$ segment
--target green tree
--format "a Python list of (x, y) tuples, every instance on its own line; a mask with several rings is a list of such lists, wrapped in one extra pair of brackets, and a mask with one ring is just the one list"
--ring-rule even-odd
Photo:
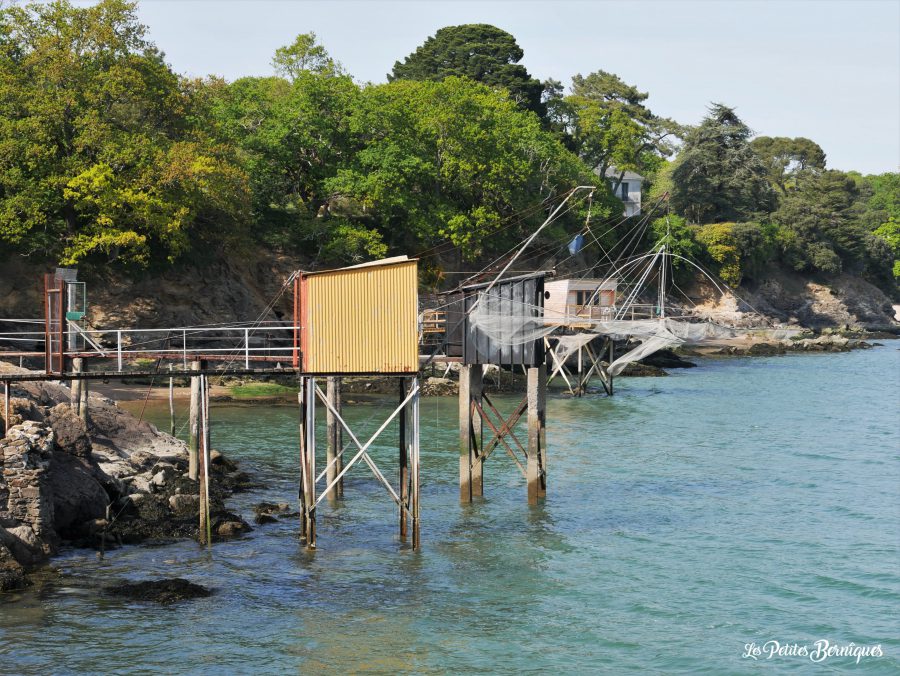
[(649, 95), (624, 82), (616, 75), (600, 70), (585, 76), (577, 74), (572, 79), (572, 94), (565, 99), (566, 106), (559, 114), (568, 116), (564, 124), (572, 140), (571, 148), (604, 177), (612, 165), (619, 171), (613, 183), (613, 191), (617, 189), (626, 170), (634, 171), (646, 175), (655, 173), (674, 150), (674, 142), (683, 132), (683, 128), (675, 122), (655, 115), (644, 104)]
[(276, 73), (294, 81), (302, 72), (309, 72), (321, 75), (335, 76), (343, 74), (342, 65), (330, 56), (324, 46), (317, 42), (317, 35), (313, 32), (299, 34), (292, 44), (277, 49), (272, 61), (272, 65)]
[(779, 234), (784, 260), (798, 270), (817, 271), (835, 274), (845, 269), (866, 275), (874, 281), (881, 283), (891, 278), (891, 268), (893, 261), (888, 248), (866, 228), (861, 219), (864, 207), (856, 181), (843, 172), (829, 170), (801, 176), (796, 189), (788, 191), (773, 218), (783, 232)]
[(188, 250), (194, 238), (205, 238), (222, 246), (239, 230), (247, 204), (246, 177), (234, 162), (230, 148), (210, 142), (201, 129), (191, 127), (191, 90), (169, 69), (137, 20), (134, 3), (105, 0), (89, 7), (75, 7), (63, 1), (9, 7), (0, 13), (0, 241), (23, 251), (47, 253), (70, 265), (89, 258), (114, 258), (144, 264), (155, 254), (172, 259)]
[(825, 170), (826, 156), (820, 145), (806, 138), (800, 137), (796, 138), (760, 136), (751, 140), (751, 147), (767, 168), (771, 184), (780, 190), (782, 194), (787, 192), (799, 173), (809, 170)]
[(521, 106), (543, 117), (545, 109), (541, 99), (543, 90), (541, 82), (530, 76), (526, 68), (519, 63), (525, 54), (512, 35), (494, 26), (486, 24), (466, 24), (446, 27), (439, 30), (402, 61), (397, 61), (388, 77), (389, 82), (396, 80), (441, 80), (450, 76), (465, 77), (492, 87), (501, 87), (508, 90), (513, 100)]
[[(560, 145), (553, 135), (543, 130), (537, 117), (520, 110), (504, 93), (464, 78), (450, 77), (440, 82), (397, 81), (364, 89), (350, 120), (356, 147), (350, 162), (326, 183), (335, 200), (346, 199), (345, 216), (379, 230), (393, 249), (402, 250), (432, 246), (448, 239), (467, 260), (504, 250), (544, 218), (534, 207), (544, 198), (557, 195), (592, 178), (588, 168)], [(600, 219), (619, 207), (605, 187), (594, 197), (593, 214)], [(529, 216), (509, 220), (524, 210)]]
[(771, 211), (775, 206), (775, 194), (768, 181), (768, 171), (749, 145), (750, 130), (738, 117), (732, 109), (720, 104), (713, 104), (701, 124), (686, 135), (684, 145), (676, 160), (672, 175), (672, 188), (671, 203), (676, 212), (696, 223), (746, 220), (756, 214)]

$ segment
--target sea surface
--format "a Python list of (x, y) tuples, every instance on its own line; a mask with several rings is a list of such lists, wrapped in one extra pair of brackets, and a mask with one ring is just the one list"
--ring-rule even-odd
[[(618, 379), (615, 397), (594, 394), (576, 400), (555, 392), (548, 401), (549, 486), (545, 504), (528, 508), (524, 481), (509, 458), (498, 449), (485, 469), (485, 498), (462, 508), (458, 501), (457, 407), (455, 397), (422, 400), (422, 548), (418, 552), (398, 539), (396, 508), (364, 466), (349, 475), (344, 503), (319, 509), (317, 552), (309, 553), (298, 542), (298, 519), (258, 527), (245, 537), (205, 549), (192, 542), (111, 550), (102, 558), (86, 550), (67, 550), (33, 589), (0, 599), (0, 672), (36, 674), (95, 673), (678, 673), (838, 672), (899, 673), (900, 656), (900, 344), (889, 341), (885, 347), (851, 353), (698, 360), (699, 368), (673, 371), (669, 377)], [(211, 410), (213, 445), (242, 462), (267, 488), (234, 496), (231, 505), (251, 521), (253, 504), (263, 500), (297, 503), (297, 410), (290, 406), (222, 406)], [(180, 576), (214, 589), (214, 596), (164, 607), (107, 597), (102, 590), (125, 581)], [(388, 412), (387, 401), (346, 407), (360, 437), (368, 437)], [(883, 657), (810, 659), (819, 640), (838, 646), (880, 646)], [(390, 427), (371, 453), (389, 476), (396, 474), (396, 431)], [(150, 417), (165, 429), (166, 404), (150, 407)], [(509, 409), (515, 398), (497, 397)]]

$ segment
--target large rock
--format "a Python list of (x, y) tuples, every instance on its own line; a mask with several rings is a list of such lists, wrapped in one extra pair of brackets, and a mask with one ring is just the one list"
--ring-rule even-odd
[[(0, 592), (9, 591), (24, 588), (28, 583), (24, 569), (18, 562), (9, 549), (0, 540)], [(0, 534), (4, 530), (0, 527)]]
[(80, 532), (72, 532), (86, 522), (105, 517), (109, 498), (108, 494), (96, 477), (94, 468), (85, 459), (56, 453), (48, 471), (49, 486), (52, 492), (55, 530), (63, 537), (77, 536)]
[(78, 416), (74, 414), (69, 406), (65, 404), (59, 404), (50, 410), (48, 417), (48, 422), (53, 430), (58, 449), (70, 455), (82, 458), (90, 458), (92, 450), (92, 445), (85, 422)]

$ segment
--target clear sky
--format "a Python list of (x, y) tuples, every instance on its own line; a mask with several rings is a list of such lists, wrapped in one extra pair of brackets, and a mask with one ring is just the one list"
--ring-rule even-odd
[(732, 106), (758, 135), (807, 136), (822, 145), (831, 168), (874, 173), (897, 171), (900, 164), (900, 0), (813, 1), (557, 1), (387, 1), (142, 0), (139, 12), (153, 39), (177, 72), (190, 75), (215, 74), (230, 78), (271, 73), (270, 61), (275, 48), (290, 43), (298, 33), (314, 31), (333, 56), (359, 81), (383, 82), (393, 66), (442, 26), (469, 23), (490, 23), (511, 32), (525, 52), (523, 63), (539, 80), (554, 77), (568, 85), (572, 75), (604, 69), (651, 94), (648, 103), (652, 111), (690, 125), (699, 121), (712, 101)]

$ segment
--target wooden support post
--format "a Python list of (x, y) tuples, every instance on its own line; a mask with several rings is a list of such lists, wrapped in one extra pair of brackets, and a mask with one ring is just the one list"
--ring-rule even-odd
[(305, 388), (305, 378), (300, 378), (300, 388), (298, 392), (298, 426), (299, 448), (299, 466), (300, 470), (298, 494), (298, 498), (300, 506), (300, 538), (303, 543), (307, 542), (306, 519), (306, 496), (305, 485), (306, 479), (305, 446), (306, 442), (305, 427), (305, 404), (304, 400)]
[[(73, 379), (70, 385), (70, 408), (75, 415), (80, 415), (81, 399), (81, 394), (83, 382), (81, 379)], [(77, 357), (72, 359), (72, 368), (73, 372), (78, 373), (82, 372), (83, 362), (82, 358)]]
[[(79, 393), (80, 401), (78, 414), (87, 427), (89, 420), (89, 381), (86, 379), (82, 379), (80, 391)], [(88, 372), (88, 363), (87, 359), (83, 359), (82, 372)]]
[(533, 506), (538, 503), (538, 498), (546, 495), (546, 465), (547, 461), (545, 433), (545, 426), (546, 414), (545, 410), (546, 394), (546, 366), (530, 367), (527, 374), (528, 440), (526, 472), (528, 503)]
[[(198, 473), (200, 422), (200, 376), (191, 376), (190, 383), (189, 435), (189, 470), (188, 475), (191, 480), (198, 480)], [(196, 371), (200, 370), (200, 361), (192, 361), (190, 365), (190, 370)]]
[(579, 345), (578, 350), (577, 358), (578, 372), (577, 380), (578, 384), (574, 394), (576, 397), (580, 397), (584, 394), (585, 386), (583, 372), (583, 346)]
[(315, 385), (313, 377), (302, 377), (301, 382), (302, 400), (301, 452), (303, 471), (303, 485), (304, 531), (307, 549), (316, 549), (316, 493), (315, 489), (316, 469), (315, 457), (316, 453), (315, 426)]
[(10, 382), (6, 380), (4, 384), (5, 404), (4, 427), (4, 437), (8, 432), (10, 425), (11, 408), (10, 399)]
[[(400, 499), (399, 514), (400, 538), (405, 539), (408, 533), (408, 516), (407, 511), (410, 507), (409, 438), (411, 430), (408, 424), (408, 417), (411, 407), (408, 403), (400, 412), (398, 417), (399, 429), (399, 495)], [(399, 378), (398, 382), (399, 386), (399, 399), (400, 403), (404, 402), (408, 393), (408, 389), (411, 385), (407, 378)]]
[[(483, 471), (484, 467), (483, 444), (483, 425), (482, 416), (478, 414), (471, 417), (472, 429), (471, 433), (472, 443), (472, 493), (473, 497), (483, 497)], [(483, 391), (483, 366), (472, 366), (470, 393), (474, 402), (481, 408)]]
[[(340, 474), (343, 467), (343, 460), (340, 454), (343, 447), (343, 430), (332, 410), (326, 409), (326, 456), (327, 470), (326, 475), (327, 485), (331, 485)], [(341, 391), (341, 377), (327, 377), (326, 394), (328, 400), (338, 414), (342, 414)], [(343, 480), (342, 477), (328, 493), (329, 502), (334, 502), (343, 497)]]
[(210, 477), (209, 473), (210, 457), (209, 392), (208, 377), (202, 374), (199, 378), (200, 401), (199, 410), (200, 427), (199, 442), (200, 467), (199, 478), (200, 512), (199, 539), (202, 544), (211, 545), (210, 492)]
[[(411, 414), (408, 421), (410, 428), (410, 444), (411, 466), (410, 496), (412, 519), (412, 532), (413, 548), (417, 550), (420, 546), (420, 421), (420, 395), (417, 391), (410, 403), (411, 407)], [(418, 389), (418, 378), (410, 378), (410, 387)]]
[[(611, 365), (614, 359), (614, 341), (611, 336), (608, 341), (609, 343), (609, 358), (608, 363)], [(608, 393), (610, 396), (614, 394), (613, 381), (613, 375), (610, 373), (608, 373)]]
[[(169, 402), (170, 424), (170, 435), (175, 437), (175, 423), (174, 400), (174, 380), (172, 376), (169, 377)], [(172, 372), (172, 364), (169, 364), (169, 371)]]
[(482, 428), (480, 416), (475, 412), (474, 401), (480, 402), (483, 378), (481, 365), (463, 365), (460, 370), (459, 379), (459, 427), (460, 459), (460, 503), (470, 503), (473, 496), (483, 495), (483, 478), (481, 450), (481, 432)]

